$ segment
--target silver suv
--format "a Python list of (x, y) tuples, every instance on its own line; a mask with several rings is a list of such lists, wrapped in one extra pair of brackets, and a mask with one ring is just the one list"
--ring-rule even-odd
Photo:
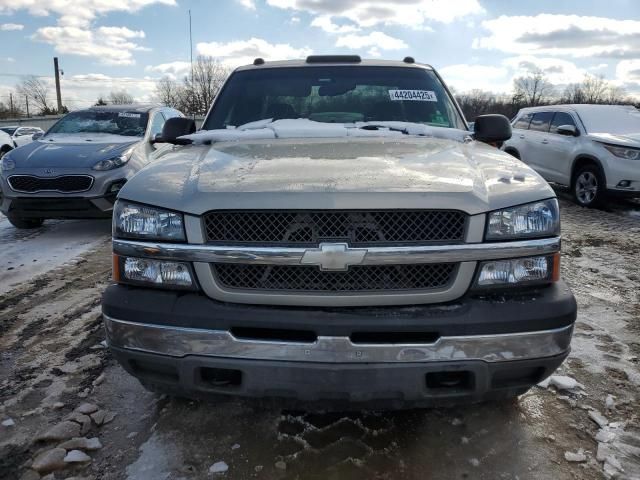
[(504, 150), (528, 164), (549, 181), (569, 186), (576, 202), (584, 206), (594, 206), (601, 202), (606, 195), (640, 197), (640, 111), (633, 106), (601, 105), (555, 105), (521, 109), (513, 123), (513, 137), (504, 144)]
[(477, 118), (473, 140), (461, 112), (432, 67), (405, 61), (361, 61), (358, 57), (314, 56), (302, 61), (262, 62), (237, 69), (222, 88), (198, 133), (189, 119), (171, 119), (165, 126), (162, 139), (174, 147), (131, 179), (119, 193), (113, 217), (114, 283), (104, 293), (102, 307), (109, 345), (116, 358), (148, 388), (188, 396), (219, 394), (335, 401), (383, 403), (392, 406), (477, 401), (520, 394), (553, 372), (567, 356), (576, 312), (574, 297), (559, 277), (560, 230), (558, 204), (552, 189), (538, 174), (514, 158), (486, 144), (504, 141), (512, 132), (507, 118), (495, 115)]

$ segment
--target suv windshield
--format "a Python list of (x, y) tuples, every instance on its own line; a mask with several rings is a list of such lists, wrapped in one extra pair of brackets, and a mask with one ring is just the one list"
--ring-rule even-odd
[(277, 68), (242, 71), (233, 74), (221, 92), (203, 127), (206, 130), (222, 129), (264, 119), (294, 119), (303, 118), (318, 122), (339, 123), (350, 123), (364, 121), (398, 121), (419, 123), (433, 126), (466, 129), (465, 125), (440, 81), (432, 71), (420, 68), (342, 66), (338, 67), (307, 67)]
[(53, 126), (47, 133), (99, 133), (139, 137), (144, 136), (148, 120), (148, 114), (139, 112), (115, 111), (81, 111), (68, 114)]

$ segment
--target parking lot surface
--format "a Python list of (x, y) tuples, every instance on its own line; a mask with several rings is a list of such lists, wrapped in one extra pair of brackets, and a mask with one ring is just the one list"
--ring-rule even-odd
[(100, 315), (100, 295), (110, 278), (109, 222), (47, 222), (43, 228), (24, 234), (14, 230), (0, 218), (0, 421), (0, 479), (37, 478), (28, 470), (39, 453), (56, 445), (42, 433), (66, 420), (84, 402), (101, 413), (87, 423), (77, 415), (85, 436), (98, 438), (102, 447), (90, 452), (91, 460), (55, 473), (57, 480), (77, 476), (100, 479), (297, 479), (562, 479), (640, 478), (640, 204), (628, 201), (611, 203), (598, 210), (583, 209), (570, 203), (560, 191), (563, 226), (563, 274), (580, 303), (571, 356), (558, 373), (575, 379), (580, 385), (566, 391), (554, 386), (537, 386), (516, 401), (450, 408), (393, 412), (310, 412), (283, 410), (278, 404), (249, 402), (231, 398), (200, 402), (174, 399), (147, 392), (117, 365), (102, 344), (104, 337)]

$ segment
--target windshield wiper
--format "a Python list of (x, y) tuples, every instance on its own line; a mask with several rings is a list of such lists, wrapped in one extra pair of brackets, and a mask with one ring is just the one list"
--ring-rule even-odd
[(374, 131), (381, 130), (386, 130), (398, 132), (405, 134), (405, 135), (409, 135), (408, 129), (404, 128), (405, 129), (394, 127), (387, 126), (383, 125), (369, 124), (358, 127), (359, 129), (364, 130)]

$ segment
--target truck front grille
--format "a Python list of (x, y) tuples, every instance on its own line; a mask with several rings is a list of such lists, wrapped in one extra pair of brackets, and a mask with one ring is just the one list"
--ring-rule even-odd
[(52, 191), (66, 193), (74, 193), (86, 191), (90, 189), (93, 183), (93, 177), (88, 175), (67, 175), (48, 178), (29, 175), (13, 175), (8, 178), (8, 182), (11, 188), (16, 192), (33, 193), (47, 191)]
[(451, 263), (437, 264), (393, 265), (365, 265), (351, 266), (348, 271), (321, 271), (317, 266), (285, 266), (246, 264), (213, 264), (212, 268), (218, 284), (225, 288), (230, 289), (293, 292), (328, 292), (332, 293), (349, 292), (398, 291), (432, 290), (446, 287), (453, 281), (457, 264)]
[(340, 241), (347, 242), (352, 246), (373, 246), (441, 242), (454, 243), (464, 241), (467, 216), (464, 212), (444, 210), (372, 210), (352, 211), (330, 210), (321, 211), (301, 210), (256, 211), (209, 211), (203, 218), (205, 236), (207, 243), (219, 243), (227, 245), (255, 244), (264, 245), (314, 246), (323, 241)]

